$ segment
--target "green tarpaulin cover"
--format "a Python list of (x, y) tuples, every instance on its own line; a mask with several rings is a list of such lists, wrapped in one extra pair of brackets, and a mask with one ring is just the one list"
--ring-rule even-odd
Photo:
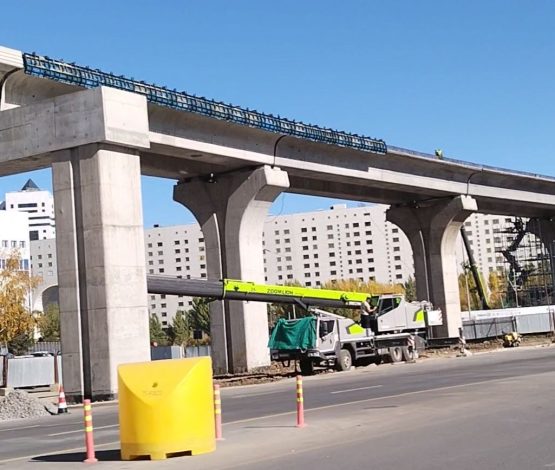
[(316, 318), (312, 317), (306, 317), (301, 319), (291, 320), (279, 319), (273, 331), (269, 341), (268, 348), (276, 350), (303, 350), (315, 348), (316, 338)]

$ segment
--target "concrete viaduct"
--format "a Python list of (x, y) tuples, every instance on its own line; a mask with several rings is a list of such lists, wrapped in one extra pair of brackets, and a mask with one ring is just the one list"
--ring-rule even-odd
[[(63, 372), (67, 396), (77, 401), (83, 395), (99, 399), (117, 394), (117, 364), (149, 360), (147, 294), (140, 179), (142, 173), (176, 180), (173, 197), (193, 212), (202, 228), (206, 243), (208, 279), (235, 278), (263, 282), (262, 231), (267, 209), (282, 191), (392, 204), (386, 216), (406, 233), (414, 253), (418, 298), (430, 300), (444, 312), (443, 336), (457, 336), (460, 323), (460, 314), (454, 243), (459, 229), (469, 214), (479, 212), (542, 218), (542, 236), (546, 242), (555, 239), (555, 226), (549, 219), (555, 212), (555, 179), (454, 161), (388, 146), (382, 141), (287, 120), (31, 54), (0, 47), (0, 176), (47, 167), (52, 169), (56, 219), (59, 297), (62, 320)], [(266, 305), (242, 302), (214, 302), (211, 311), (214, 370), (218, 372), (246, 370), (268, 364)]]

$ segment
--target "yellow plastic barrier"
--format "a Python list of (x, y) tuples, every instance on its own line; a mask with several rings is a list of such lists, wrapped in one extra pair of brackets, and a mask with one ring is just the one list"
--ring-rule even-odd
[(120, 440), (121, 444), (121, 456), (124, 461), (147, 457), (153, 460), (161, 460), (173, 455), (186, 453), (197, 454), (206, 453), (215, 450), (214, 410), (211, 359), (207, 357), (176, 360), (164, 360), (141, 363), (126, 364), (118, 366)]

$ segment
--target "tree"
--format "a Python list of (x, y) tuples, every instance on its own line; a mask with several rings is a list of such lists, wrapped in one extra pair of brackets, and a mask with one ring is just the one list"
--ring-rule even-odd
[(60, 315), (59, 306), (56, 304), (49, 304), (45, 312), (39, 315), (37, 319), (37, 325), (41, 336), (44, 341), (60, 341)]
[(22, 355), (26, 354), (29, 349), (34, 345), (34, 340), (32, 332), (23, 332), (14, 337), (7, 343), (8, 351), (15, 355)]
[[(403, 285), (403, 286), (405, 293), (405, 299), (410, 302), (417, 300), (415, 279), (413, 277), (409, 277), (409, 278)], [(430, 300), (428, 299), (419, 299), (422, 300)]]
[(172, 323), (171, 330), (171, 339), (174, 344), (181, 346), (186, 345), (190, 342), (191, 336), (191, 326), (190, 321), (187, 316), (183, 311), (178, 311), (175, 316)]
[(209, 307), (210, 299), (202, 298), (194, 298), (192, 302), (192, 308), (186, 313), (189, 319), (191, 330), (201, 330), (205, 335), (210, 336), (210, 314)]
[(39, 279), (30, 275), (28, 271), (21, 269), (20, 256), (18, 252), (12, 252), (5, 261), (5, 268), (0, 271), (0, 343), (6, 343), (10, 348), (10, 343), (19, 342), (23, 339), (32, 337), (35, 321), (27, 305), (28, 296), (32, 289), (38, 285)]
[(503, 308), (503, 301), (505, 296), (507, 283), (506, 277), (506, 273), (498, 272), (490, 272), (489, 275), (488, 282), (490, 293), (489, 300), (489, 304), (491, 308)]
[[(402, 285), (381, 283), (372, 280), (366, 281), (362, 281), (354, 279), (346, 279), (344, 280), (330, 281), (323, 284), (321, 289), (327, 289), (338, 290), (348, 292), (355, 292), (368, 293), (368, 297), (382, 294), (405, 293)], [(338, 308), (336, 309), (330, 309), (333, 313), (354, 319), (359, 319), (360, 315), (360, 308)]]
[(159, 345), (167, 345), (168, 341), (168, 336), (164, 331), (160, 322), (156, 314), (152, 314), (149, 319), (150, 335), (150, 339), (151, 343), (156, 343)]

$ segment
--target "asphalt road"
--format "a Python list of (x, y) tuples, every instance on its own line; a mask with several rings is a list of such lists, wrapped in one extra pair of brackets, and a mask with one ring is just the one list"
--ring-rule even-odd
[[(555, 448), (537, 430), (549, 429), (548, 436), (552, 441), (555, 413), (551, 400), (555, 377), (555, 348), (533, 348), (482, 354), (466, 358), (434, 359), (412, 364), (370, 366), (345, 373), (326, 374), (303, 379), (308, 428), (295, 430), (295, 381), (289, 380), (270, 384), (222, 389), (222, 400), (225, 440), (214, 454), (194, 458), (188, 468), (236, 468), (259, 468), (263, 460), (265, 470), (287, 466), (291, 468), (367, 468), (369, 457), (381, 469), (423, 469), (444, 468), (448, 460), (451, 468), (497, 468), (518, 469), (555, 467)], [(28, 462), (35, 468), (46, 468), (47, 463), (76, 462), (82, 460), (83, 438), (81, 409), (72, 409), (71, 414), (30, 420), (0, 423), (0, 468), (21, 468)], [(117, 405), (94, 406), (95, 440), (100, 457), (116, 466), (118, 444)], [(473, 446), (482, 449), (477, 457), (471, 451)], [(511, 439), (506, 439), (506, 429), (511, 429)], [(452, 449), (457, 459), (449, 454), (446, 449)], [(517, 457), (525, 454), (525, 463)], [(542, 452), (547, 454), (534, 462)], [(497, 451), (490, 455), (489, 447)]]

